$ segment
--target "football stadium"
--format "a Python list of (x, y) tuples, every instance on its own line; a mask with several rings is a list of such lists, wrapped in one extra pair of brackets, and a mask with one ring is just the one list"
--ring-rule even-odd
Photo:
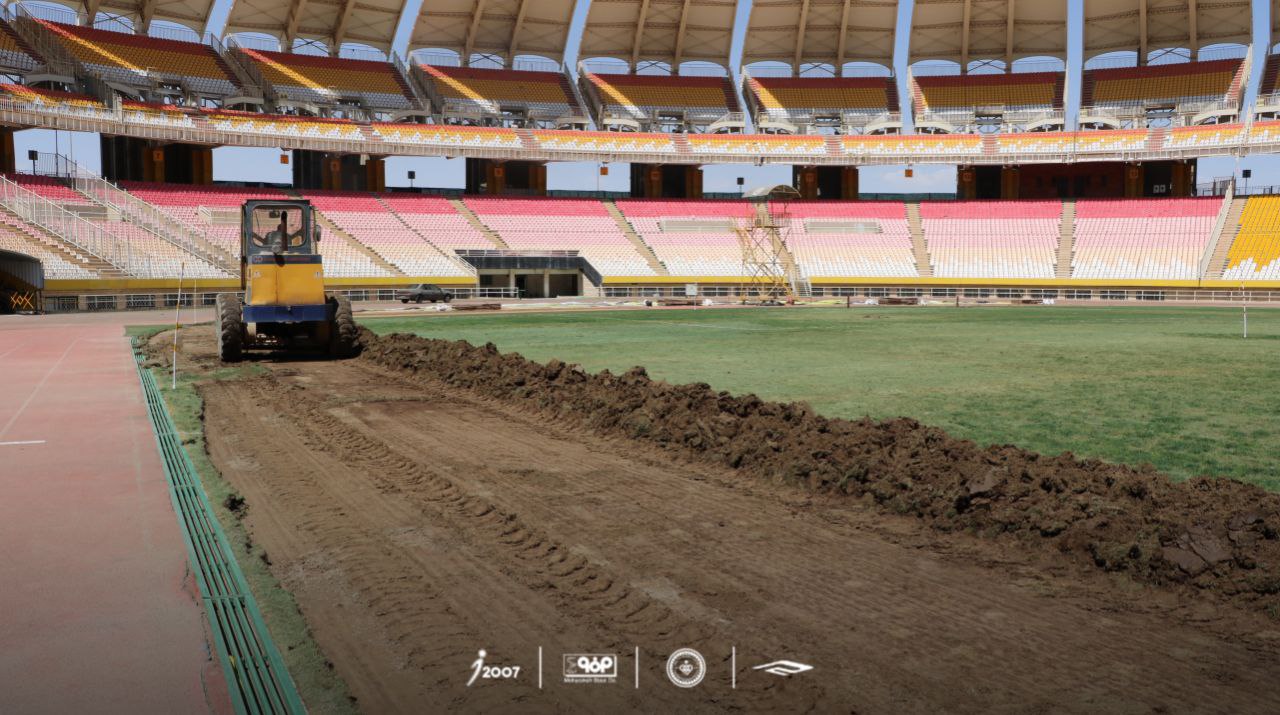
[(2, 713), (441, 713), (445, 712), (1280, 713), (1280, 493), (1280, 0), (65, 0), (16, 0), (0, 7), (0, 707)]

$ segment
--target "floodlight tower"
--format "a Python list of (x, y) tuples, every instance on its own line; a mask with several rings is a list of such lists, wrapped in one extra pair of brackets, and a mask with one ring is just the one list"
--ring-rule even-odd
[(786, 238), (790, 230), (789, 202), (801, 196), (796, 189), (787, 185), (777, 185), (770, 187), (759, 187), (748, 192), (743, 196), (754, 207), (754, 214), (749, 224), (736, 229), (741, 247), (744, 282), (741, 292), (744, 303), (754, 296), (763, 302), (796, 298), (802, 283), (798, 268), (788, 249)]

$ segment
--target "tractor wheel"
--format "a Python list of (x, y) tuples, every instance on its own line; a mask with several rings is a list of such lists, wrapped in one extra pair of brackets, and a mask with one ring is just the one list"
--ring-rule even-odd
[(354, 320), (349, 300), (344, 296), (336, 296), (329, 299), (336, 304), (333, 321), (330, 327), (330, 356), (337, 358), (347, 358), (355, 356), (359, 350), (359, 332)]
[(239, 298), (231, 294), (219, 294), (216, 299), (216, 316), (215, 327), (220, 359), (226, 362), (237, 362), (242, 359), (243, 349), (244, 328), (243, 319), (243, 304)]

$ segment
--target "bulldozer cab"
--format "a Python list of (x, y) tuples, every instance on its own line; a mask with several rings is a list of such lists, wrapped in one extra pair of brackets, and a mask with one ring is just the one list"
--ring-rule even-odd
[(242, 222), (243, 252), (245, 256), (266, 255), (313, 255), (318, 253), (318, 228), (315, 224), (311, 205), (306, 201), (295, 201), (255, 200), (246, 202), (243, 207)]

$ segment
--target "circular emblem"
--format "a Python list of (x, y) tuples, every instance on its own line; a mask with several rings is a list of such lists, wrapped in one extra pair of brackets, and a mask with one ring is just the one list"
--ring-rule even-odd
[(672, 653), (668, 659), (666, 667), (667, 674), (672, 683), (683, 688), (691, 688), (697, 686), (704, 679), (706, 672), (706, 662), (704, 658), (698, 651), (688, 648), (682, 648)]

